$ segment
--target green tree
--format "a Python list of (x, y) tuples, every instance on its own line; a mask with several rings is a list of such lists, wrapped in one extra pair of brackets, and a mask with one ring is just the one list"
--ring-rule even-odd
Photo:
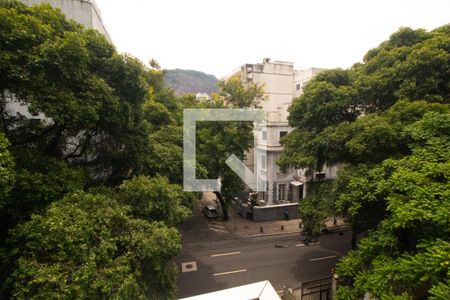
[[(450, 62), (450, 26), (446, 25), (429, 32), (402, 28), (379, 46), (366, 54), (364, 61), (347, 70), (325, 70), (307, 85), (302, 96), (295, 100), (290, 109), (289, 123), (296, 128), (283, 140), (285, 149), (279, 163), (284, 168), (291, 166), (320, 170), (324, 164), (331, 165), (340, 164), (340, 170), (336, 179), (331, 214), (340, 214), (348, 220), (353, 230), (352, 251), (340, 261), (337, 270), (341, 283), (336, 299), (359, 299), (367, 292), (380, 299), (440, 298), (449, 291), (443, 287), (448, 284), (448, 258), (449, 228), (448, 210), (449, 200), (448, 167), (450, 96), (449, 76)], [(304, 204), (306, 210), (311, 203), (317, 207), (326, 207), (330, 202), (329, 197), (313, 197)], [(305, 214), (306, 222), (317, 223), (318, 214)], [(368, 233), (356, 248), (356, 233)]]
[[(384, 178), (376, 180), (369, 180), (370, 185), (376, 185), (373, 191), (383, 191), (386, 216), (369, 236), (362, 240), (357, 250), (352, 252), (339, 263), (337, 271), (342, 280), (351, 286), (355, 297), (359, 297), (366, 291), (379, 298), (389, 298), (398, 295), (421, 297), (436, 295), (444, 291), (441, 286), (447, 284), (449, 279), (448, 268), (450, 264), (449, 248), (450, 226), (448, 215), (450, 204), (448, 196), (450, 192), (450, 157), (448, 151), (450, 144), (450, 113), (441, 114), (432, 112), (427, 114), (420, 120), (408, 127), (414, 139), (413, 153), (400, 159), (388, 159), (373, 168), (380, 170), (385, 174)], [(352, 205), (358, 203), (353, 200)]]
[[(231, 201), (237, 194), (245, 188), (242, 180), (224, 163), (232, 153), (242, 160), (243, 160), (246, 153), (253, 145), (253, 124), (250, 122), (221, 122), (197, 122), (197, 158), (200, 169), (198, 173), (202, 173), (208, 178), (222, 178), (222, 191), (218, 198), (220, 202), (224, 219), (228, 220), (228, 209)], [(231, 78), (230, 80), (219, 82), (219, 94), (214, 95), (212, 102), (207, 104), (199, 104), (199, 108), (205, 107), (210, 108), (246, 108), (257, 107), (263, 96), (263, 88), (253, 84), (244, 86), (238, 78)], [(206, 173), (202, 171), (206, 169)]]
[[(18, 180), (13, 188), (7, 211), (2, 213), (2, 231), (10, 228), (19, 221), (42, 209), (51, 202), (61, 198), (65, 193), (85, 186), (106, 184), (113, 187), (125, 179), (141, 174), (154, 175), (158, 173), (169, 176), (174, 182), (181, 182), (179, 173), (175, 172), (175, 160), (179, 158), (181, 141), (162, 139), (162, 135), (176, 122), (180, 109), (173, 94), (164, 84), (162, 71), (146, 67), (139, 61), (131, 56), (118, 54), (112, 45), (98, 32), (85, 29), (80, 25), (65, 18), (63, 14), (47, 5), (27, 6), (17, 1), (0, 1), (0, 77), (0, 110), (1, 128), (11, 144), (10, 149), (17, 163)], [(31, 115), (10, 113), (5, 108), (11, 100), (24, 105)], [(166, 147), (174, 150), (169, 152), (173, 165), (154, 160), (153, 157)]]
[(307, 196), (299, 203), (299, 215), (302, 220), (303, 230), (307, 235), (315, 237), (321, 234), (322, 229), (326, 228), (325, 223), (328, 218), (333, 215), (333, 204), (334, 186), (333, 182), (326, 182), (328, 183), (311, 185), (310, 184)]
[(97, 32), (83, 29), (80, 25), (66, 19), (63, 14), (47, 5), (41, 5), (29, 7), (8, 1), (3, 1), (0, 7), (0, 17), (3, 21), (1, 26), (0, 67), (1, 80), (0, 93), (4, 104), (11, 96), (17, 101), (26, 106), (33, 118), (20, 115), (11, 115), (2, 110), (1, 117), (3, 128), (12, 145), (13, 150), (33, 149), (42, 155), (64, 160), (71, 165), (80, 165), (97, 175), (91, 178), (112, 185), (119, 183), (124, 179), (139, 173), (142, 169), (148, 146), (149, 127), (144, 114), (143, 104), (150, 98), (156, 98), (168, 105), (173, 105), (170, 94), (164, 86), (162, 72), (148, 68), (135, 58), (127, 55), (119, 55), (103, 36)]
[[(81, 25), (69, 20), (59, 11), (46, 4), (29, 7), (18, 1), (0, 0), (0, 195), (1, 243), (0, 297), (35, 298), (130, 298), (170, 299), (174, 297), (175, 270), (168, 262), (180, 248), (179, 234), (175, 227), (189, 215), (195, 199), (193, 194), (183, 192), (180, 186), (172, 183), (180, 183), (181, 147), (181, 127), (182, 106), (171, 90), (164, 85), (163, 74), (153, 61), (150, 68), (131, 56), (118, 54), (115, 48), (98, 32), (84, 29)], [(11, 102), (21, 104), (25, 111), (13, 112), (7, 107)]]
[(179, 235), (175, 229), (170, 228), (161, 222), (148, 222), (131, 217), (129, 209), (107, 196), (77, 192), (66, 195), (63, 200), (53, 203), (43, 215), (34, 215), (31, 220), (16, 227), (8, 241), (14, 249), (5, 256), (11, 274), (2, 286), (3, 291), (8, 290), (16, 298), (22, 299), (75, 298), (108, 298), (165, 299), (174, 297), (174, 269), (168, 261), (180, 250)]
[(2, 208), (6, 200), (7, 199), (15, 178), (14, 165), (14, 161), (12, 156), (8, 149), (9, 143), (2, 133), (0, 133), (0, 208)]
[(124, 182), (120, 187), (120, 201), (131, 207), (131, 213), (135, 216), (150, 221), (160, 221), (165, 223), (169, 226), (177, 226), (190, 215), (190, 211), (183, 203), (183, 197), (189, 197), (189, 193), (184, 193), (181, 187), (175, 184), (170, 184), (166, 178), (158, 176), (151, 178), (143, 176), (139, 176)]

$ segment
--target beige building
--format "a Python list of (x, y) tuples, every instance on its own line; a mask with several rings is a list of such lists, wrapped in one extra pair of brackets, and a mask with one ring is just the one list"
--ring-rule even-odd
[[(266, 192), (260, 192), (258, 196), (258, 203), (260, 207), (277, 206), (284, 206), (291, 211), (290, 206), (295, 205), (292, 211), (296, 210), (296, 203), (306, 195), (306, 183), (313, 180), (323, 180), (335, 177), (336, 169), (326, 167), (321, 172), (317, 172), (309, 176), (305, 176), (305, 171), (292, 168), (282, 173), (276, 162), (283, 149), (279, 140), (293, 129), (288, 125), (288, 108), (291, 104), (293, 99), (300, 96), (307, 82), (324, 69), (318, 68), (312, 68), (304, 70), (295, 70), (293, 62), (273, 61), (267, 58), (261, 63), (253, 64), (246, 64), (230, 76), (239, 76), (244, 84), (254, 83), (263, 86), (265, 95), (264, 99), (260, 105), (264, 109), (266, 117), (266, 128), (261, 130), (255, 129), (255, 147), (247, 156), (246, 165), (253, 171), (258, 164), (262, 167), (257, 180), (265, 186)], [(256, 155), (254, 159), (254, 150)]]

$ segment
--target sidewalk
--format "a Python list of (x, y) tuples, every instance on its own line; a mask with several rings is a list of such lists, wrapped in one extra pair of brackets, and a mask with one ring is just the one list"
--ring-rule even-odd
[[(243, 237), (267, 235), (290, 233), (300, 233), (301, 229), (298, 227), (301, 222), (301, 219), (284, 220), (257, 222), (245, 219), (235, 213), (234, 208), (229, 208), (229, 220), (226, 222), (222, 220), (218, 220), (225, 226), (230, 233)], [(217, 206), (216, 197), (212, 192), (204, 192), (202, 201), (203, 205), (208, 204), (212, 204)], [(332, 220), (326, 222), (327, 227), (341, 226), (345, 223), (341, 220), (337, 220), (336, 225), (334, 225)], [(218, 206), (219, 214), (221, 214), (221, 210)]]
[(277, 220), (273, 221), (256, 222), (249, 220), (244, 219), (240, 216), (234, 213), (234, 209), (229, 211), (230, 218), (228, 222), (223, 222), (231, 234), (232, 233), (241, 236), (246, 236), (269, 235), (274, 234), (293, 233), (297, 232), (298, 233), (301, 231), (299, 227), (300, 219), (285, 220), (281, 221)]
[[(235, 215), (233, 210), (230, 210), (229, 213), (230, 218), (228, 222), (222, 222), (227, 228), (229, 232), (243, 237), (247, 236), (271, 235), (275, 234), (292, 233), (300, 233), (302, 229), (298, 226), (301, 222), (301, 219), (284, 220), (280, 220), (260, 222), (256, 222), (249, 220), (243, 219), (240, 215)], [(338, 227), (345, 225), (343, 221), (339, 220), (334, 224), (332, 220), (326, 222), (327, 228)]]

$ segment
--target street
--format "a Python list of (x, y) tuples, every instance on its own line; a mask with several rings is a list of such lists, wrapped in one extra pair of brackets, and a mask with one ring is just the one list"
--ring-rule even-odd
[[(239, 237), (224, 232), (209, 230), (203, 227), (209, 223), (202, 216), (198, 216), (186, 227), (182, 228), (183, 242), (183, 249), (175, 259), (178, 270), (177, 285), (178, 289), (177, 297), (182, 298), (264, 280), (269, 280), (276, 290), (281, 290), (284, 285), (293, 288), (298, 287), (302, 281), (311, 280), (330, 275), (331, 270), (341, 256), (349, 250), (350, 242), (350, 232), (345, 232), (323, 235), (316, 244), (305, 246), (297, 233), (292, 233), (246, 237)], [(195, 235), (195, 230), (199, 230), (199, 235)]]

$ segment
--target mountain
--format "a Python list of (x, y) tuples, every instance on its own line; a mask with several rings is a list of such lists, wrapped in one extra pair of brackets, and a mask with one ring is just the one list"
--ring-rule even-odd
[(217, 90), (217, 85), (218, 79), (213, 75), (203, 73), (203, 72), (192, 70), (173, 69), (171, 70), (165, 70), (166, 72), (164, 79), (165, 83), (175, 91), (179, 95), (183, 95), (189, 93), (205, 93), (210, 94)]

